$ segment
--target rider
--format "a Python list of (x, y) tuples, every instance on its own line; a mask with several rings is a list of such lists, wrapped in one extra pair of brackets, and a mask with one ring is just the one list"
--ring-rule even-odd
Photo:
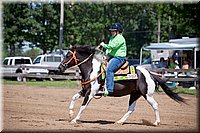
[(108, 64), (106, 70), (106, 88), (105, 86), (104, 96), (107, 96), (108, 94), (113, 92), (114, 88), (114, 73), (118, 68), (124, 64), (127, 52), (126, 43), (125, 39), (122, 34), (123, 30), (123, 26), (119, 23), (114, 23), (109, 30), (111, 32), (111, 36), (108, 44), (106, 44), (103, 42), (100, 43), (100, 47), (101, 46), (106, 49), (106, 54), (107, 54), (109, 58), (108, 60)]

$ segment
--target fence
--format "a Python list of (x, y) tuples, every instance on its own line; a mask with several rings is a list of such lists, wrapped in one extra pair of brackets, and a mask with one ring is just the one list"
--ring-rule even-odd
[(199, 69), (174, 69), (158, 68), (154, 68), (150, 69), (147, 70), (151, 71), (154, 75), (155, 74), (159, 76), (162, 77), (163, 80), (176, 81), (196, 81), (200, 80), (198, 78), (198, 73)]
[[(155, 74), (161, 77), (164, 81), (179, 82), (195, 82), (195, 85), (199, 80), (198, 75), (199, 69), (175, 69), (157, 68), (156, 69), (150, 68), (152, 69), (147, 69), (153, 74)], [(54, 70), (58, 68), (52, 67), (48, 67), (30, 66), (21, 66), (20, 68), (22, 68), (24, 72), (22, 73), (5, 73), (4, 72), (3, 77), (20, 77), (24, 78), (24, 82), (26, 78), (32, 78), (47, 79), (51, 79), (49, 80), (56, 79), (62, 80), (66, 79), (75, 80), (80, 80), (81, 78), (80, 72), (78, 68), (70, 69), (69, 69), (64, 73), (66, 74), (56, 74), (52, 75), (48, 74), (27, 74), (25, 70), (28, 68), (43, 69)], [(15, 67), (17, 66), (12, 66)], [(17, 67), (19, 68), (19, 66)]]
[[(3, 65), (2, 68), (2, 76), (5, 78), (14, 78), (19, 77), (23, 78), (23, 81), (26, 81), (27, 78), (34, 79), (51, 79), (49, 80), (56, 79), (65, 79), (76, 80), (80, 80), (81, 78), (80, 74), (80, 70), (78, 68), (74, 68), (68, 69), (62, 74), (57, 74), (58, 68), (56, 67), (32, 66), (21, 65), (19, 66), (9, 66)], [(40, 73), (44, 71), (42, 70), (49, 70), (45, 72), (47, 73), (46, 74), (42, 74)], [(19, 69), (20, 71), (20, 72), (18, 71)], [(35, 72), (34, 73), (34, 74), (31, 73)], [(37, 71), (40, 70), (42, 71)], [(31, 72), (30, 70), (31, 68)]]
[(199, 79), (198, 77), (199, 69), (174, 69), (158, 68), (154, 69), (156, 68), (152, 69), (148, 69), (152, 72), (151, 73), (155, 74), (159, 76), (167, 83), (168, 83), (168, 85), (172, 86), (176, 87), (175, 86), (179, 85), (188, 88), (186, 87), (191, 87), (193, 86), (197, 88), (198, 90), (199, 88)]

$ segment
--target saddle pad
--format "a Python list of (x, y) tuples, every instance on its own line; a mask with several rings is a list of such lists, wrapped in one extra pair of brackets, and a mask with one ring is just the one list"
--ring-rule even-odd
[[(138, 79), (137, 75), (135, 71), (135, 67), (133, 66), (128, 66), (127, 69), (129, 70), (122, 71), (119, 73), (115, 73), (114, 80), (115, 81), (123, 80), (127, 80)], [(101, 67), (101, 72), (104, 70), (106, 70), (106, 67), (104, 63)], [(106, 77), (105, 73), (103, 74), (102, 75), (102, 79), (105, 79)]]
[(114, 81), (125, 80), (137, 79), (138, 78), (136, 72), (135, 71), (135, 67), (133, 66), (128, 66), (129, 71), (130, 72), (126, 73), (115, 74), (114, 79)]

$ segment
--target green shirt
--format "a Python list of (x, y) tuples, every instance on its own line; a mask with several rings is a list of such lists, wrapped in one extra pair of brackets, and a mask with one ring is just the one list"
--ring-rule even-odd
[(169, 68), (171, 69), (175, 69), (176, 65), (175, 63), (171, 63)]
[(106, 54), (112, 56), (122, 57), (126, 57), (127, 51), (125, 38), (121, 35), (123, 34), (117, 34), (114, 38), (112, 37), (110, 38), (109, 43), (110, 44), (104, 44), (103, 46), (106, 50)]

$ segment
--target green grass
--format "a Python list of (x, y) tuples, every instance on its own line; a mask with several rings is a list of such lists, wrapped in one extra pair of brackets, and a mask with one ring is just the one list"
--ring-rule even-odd
[[(183, 94), (196, 95), (198, 91), (199, 90), (194, 89), (196, 90), (191, 90), (188, 88), (184, 88), (180, 86), (176, 87), (170, 87), (173, 91), (174, 92), (179, 94)], [(163, 92), (162, 88), (160, 86), (159, 88), (159, 92)]]
[(56, 87), (69, 88), (73, 89), (74, 88), (80, 88), (81, 86), (80, 87), (80, 82), (78, 81), (65, 80), (59, 81), (31, 81), (33, 80), (26, 82), (21, 82), (9, 80), (2, 80), (2, 84), (5, 85), (27, 85), (34, 86), (49, 87)]
[(195, 95), (197, 94), (197, 90), (195, 89), (196, 90), (191, 90), (188, 88), (187, 88), (178, 87), (173, 89), (174, 91), (174, 92), (182, 94), (186, 94)]
[[(81, 88), (80, 81), (63, 80), (57, 81), (33, 81), (33, 80), (26, 82), (21, 82), (10, 80), (2, 80), (2, 84), (9, 85), (25, 85), (23, 84), (33, 86), (50, 87), (56, 87), (72, 89), (75, 88)], [(196, 95), (198, 91), (199, 90), (191, 90), (188, 88), (184, 88), (180, 86), (176, 87), (178, 88), (172, 87), (170, 88), (175, 92), (179, 94), (183, 94)], [(159, 92), (163, 92), (164, 91), (160, 88), (159, 87)]]

